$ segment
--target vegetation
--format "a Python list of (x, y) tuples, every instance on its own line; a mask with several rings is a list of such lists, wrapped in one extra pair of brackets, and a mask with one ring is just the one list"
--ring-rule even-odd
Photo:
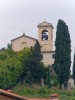
[(69, 32), (68, 27), (64, 21), (63, 20), (59, 20), (57, 26), (56, 38), (55, 45), (56, 49), (55, 50), (55, 58), (54, 67), (55, 71), (58, 76), (58, 77), (60, 88), (62, 87), (62, 83), (66, 89), (67, 85), (67, 84), (70, 74), (71, 59), (71, 43), (70, 36)]
[(75, 55), (74, 53), (74, 57), (73, 68), (73, 74), (74, 84), (75, 86)]
[(20, 66), (22, 66), (21, 62), (17, 59), (17, 56), (14, 51), (7, 49), (9, 50), (1, 51), (0, 54), (0, 88), (1, 88), (5, 89), (10, 87), (10, 88), (14, 86), (16, 84), (18, 77), (19, 79), (20, 74), (22, 71), (22, 67)]
[(6, 89), (9, 88), (11, 89), (14, 86), (19, 82), (21, 81), (22, 85), (25, 82), (32, 84), (32, 82), (38, 82), (38, 83), (42, 80), (40, 79), (45, 77), (45, 69), (43, 63), (41, 62), (42, 58), (41, 50), (40, 50), (41, 48), (39, 43), (38, 42), (37, 40), (36, 43), (34, 47), (29, 48), (25, 48), (25, 49), (21, 51), (16, 53), (12, 50), (11, 45), (8, 45), (7, 49), (1, 49), (0, 52), (0, 88)]
[(54, 87), (48, 88), (48, 87), (46, 84), (44, 87), (40, 87), (42, 86), (38, 84), (32, 84), (32, 86), (28, 84), (26, 84), (26, 83), (22, 85), (19, 83), (13, 88), (13, 92), (14, 92), (20, 95), (30, 98), (30, 97), (35, 98), (50, 98), (50, 94), (51, 95), (55, 93), (59, 94), (60, 100), (65, 100), (63, 99), (68, 100), (75, 100), (75, 89), (73, 90), (69, 90), (71, 91), (67, 90), (66, 91), (64, 90), (59, 90), (59, 88), (58, 87)]
[[(38, 41), (36, 41), (36, 43), (34, 47), (31, 47), (30, 51), (30, 55), (29, 52), (26, 58), (26, 54), (24, 57), (23, 55), (23, 62), (22, 60), (24, 70), (23, 68), (24, 71), (25, 79), (25, 81), (31, 84), (33, 83), (31, 82), (40, 82), (41, 78), (44, 77), (44, 66), (42, 62), (41, 63), (42, 57), (41, 52), (40, 48), (41, 49), (40, 45)], [(25, 74), (25, 72), (26, 72), (26, 73)]]
[[(58, 81), (57, 80), (56, 75), (55, 75), (51, 73), (50, 72), (49, 68), (44, 66), (42, 62), (41, 63), (42, 57), (41, 50), (40, 50), (41, 48), (39, 43), (38, 42), (37, 40), (36, 43), (34, 47), (28, 48), (23, 49), (23, 50), (18, 52), (14, 52), (11, 47), (11, 44), (10, 46), (9, 44), (7, 49), (1, 49), (0, 54), (0, 88), (5, 89), (11, 89), (17, 84), (19, 83), (17, 82), (21, 82), (22, 86), (24, 83), (28, 83), (31, 84), (35, 82), (36, 83), (41, 83), (41, 79), (43, 79), (46, 85), (47, 84), (50, 88), (50, 86), (56, 84), (54, 85), (58, 85)], [(49, 75), (52, 74), (51, 76)], [(52, 81), (53, 83), (50, 82)]]
[(47, 71), (48, 69), (47, 74), (47, 82), (49, 89), (51, 86), (51, 78), (50, 74), (51, 76), (50, 71), (50, 67), (48, 65), (48, 67)]

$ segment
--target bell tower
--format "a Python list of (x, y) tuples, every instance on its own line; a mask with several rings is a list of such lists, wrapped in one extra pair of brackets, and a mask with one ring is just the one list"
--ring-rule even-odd
[(53, 58), (54, 53), (53, 48), (53, 28), (52, 24), (45, 21), (43, 22), (39, 24), (38, 24), (37, 28), (38, 26), (38, 40), (41, 46), (41, 52), (43, 56), (43, 58), (42, 62), (46, 65), (52, 66), (54, 62), (54, 56)]
[(52, 24), (45, 21), (43, 22), (39, 24), (38, 24), (37, 28), (38, 26), (38, 40), (41, 46), (41, 50), (42, 52), (49, 51), (53, 51), (53, 35), (52, 31), (53, 33), (53, 28)]

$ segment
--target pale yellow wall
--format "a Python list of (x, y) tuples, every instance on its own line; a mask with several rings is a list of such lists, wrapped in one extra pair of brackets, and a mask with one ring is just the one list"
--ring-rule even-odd
[(14, 99), (3, 95), (0, 95), (0, 100), (16, 100), (18, 99)]
[(43, 61), (45, 65), (52, 65), (54, 62), (54, 58), (52, 58), (52, 54), (54, 53), (50, 53), (46, 52), (48, 53), (42, 53), (43, 55), (43, 60), (41, 61)]
[[(42, 60), (45, 65), (52, 65), (54, 62), (54, 58), (52, 58), (53, 44), (53, 28), (52, 24), (49, 23), (45, 21), (41, 23), (37, 26), (38, 28), (38, 40), (41, 46), (41, 50), (43, 53), (42, 52), (43, 56), (43, 60)], [(48, 32), (48, 40), (42, 40), (42, 34), (43, 30), (47, 30)]]
[(36, 42), (36, 40), (29, 38), (24, 36), (24, 37), (19, 38), (12, 41), (11, 40), (12, 44), (12, 49), (15, 51), (19, 51), (23, 49), (25, 47), (26, 49), (26, 47), (30, 48), (32, 45), (33, 47)]
[[(38, 38), (39, 42), (42, 47), (42, 49), (40, 50), (45, 51), (53, 51), (53, 35), (52, 31), (53, 31), (52, 27), (48, 26), (41, 26), (43, 27), (38, 27)], [(42, 41), (41, 36), (42, 38), (42, 32), (43, 30), (47, 30), (48, 32), (48, 40), (46, 40)], [(43, 48), (46, 47), (46, 49)]]

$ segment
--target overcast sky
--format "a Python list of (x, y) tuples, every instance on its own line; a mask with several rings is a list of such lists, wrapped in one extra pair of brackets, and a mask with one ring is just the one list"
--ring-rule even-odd
[(59, 19), (61, 19), (65, 21), (69, 28), (70, 36), (71, 36), (72, 54), (72, 60), (73, 58), (74, 49), (75, 41), (75, 35), (74, 37), (75, 31), (75, 0), (0, 0), (0, 48), (5, 47), (6, 47), (8, 43), (11, 43), (11, 39), (16, 38), (18, 36), (22, 35), (24, 31), (25, 32), (27, 36), (28, 35), (35, 38), (39, 38), (38, 37), (37, 25), (41, 22), (45, 20), (53, 24), (54, 28), (53, 33), (54, 37), (54, 41), (55, 41), (56, 29), (57, 23)]

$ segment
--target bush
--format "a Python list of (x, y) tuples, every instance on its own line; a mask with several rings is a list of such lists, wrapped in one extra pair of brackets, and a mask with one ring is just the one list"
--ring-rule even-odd
[(51, 86), (58, 86), (58, 80), (56, 79), (52, 79), (51, 82)]
[(41, 87), (38, 92), (38, 93), (42, 94), (46, 94), (47, 92), (47, 88), (43, 87)]
[(52, 72), (51, 75), (51, 85), (54, 86), (58, 86), (58, 77), (56, 73), (54, 72)]

